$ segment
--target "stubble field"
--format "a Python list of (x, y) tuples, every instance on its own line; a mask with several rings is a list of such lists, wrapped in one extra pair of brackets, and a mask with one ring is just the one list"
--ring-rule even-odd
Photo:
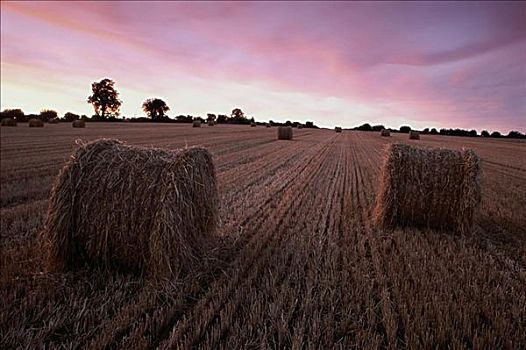
[[(43, 128), (28, 128), (24, 123), (14, 128), (1, 127), (0, 170), (1, 193), (0, 348), (179, 348), (183, 349), (292, 348), (526, 348), (526, 143), (520, 141), (422, 135), (421, 141), (409, 141), (405, 133), (382, 139), (377, 133), (302, 129), (294, 131), (294, 141), (277, 141), (275, 128), (237, 126), (193, 127), (186, 125), (88, 123), (87, 129), (72, 129), (70, 124), (47, 125)], [(92, 140), (102, 137), (118, 138), (131, 144), (169, 148), (203, 145), (214, 154), (221, 201), (219, 241), (196, 272), (158, 288), (135, 276), (101, 271), (84, 271), (44, 274), (36, 237), (43, 228), (52, 181), (75, 147), (75, 139)], [(384, 145), (397, 141), (449, 148), (471, 147), (482, 157), (482, 203), (472, 236), (456, 236), (449, 233), (407, 228), (386, 232), (376, 230), (371, 221)]]

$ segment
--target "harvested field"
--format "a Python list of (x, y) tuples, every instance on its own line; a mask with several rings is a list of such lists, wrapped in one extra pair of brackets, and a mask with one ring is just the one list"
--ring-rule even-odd
[(86, 123), (85, 120), (74, 120), (72, 123), (72, 127), (75, 128), (84, 128), (86, 127)]
[(35, 118), (33, 118), (28, 121), (28, 126), (31, 127), (44, 127), (44, 123), (41, 119)]
[[(417, 145), (424, 146), (473, 149), (480, 157), (482, 200), (472, 236), (414, 228), (381, 231), (374, 226), (373, 213), (384, 146), (391, 142), (409, 143), (407, 134), (392, 133), (389, 138), (371, 132), (295, 129), (293, 142), (276, 141), (276, 129), (218, 125), (213, 128), (194, 128), (189, 124), (176, 124), (92, 123), (85, 129), (72, 129), (68, 122), (48, 128), (1, 128), (0, 171), (1, 254), (0, 259), (0, 348), (193, 348), (216, 349), (260, 348), (526, 348), (526, 172), (526, 143), (522, 141), (426, 135)], [(64, 273), (44, 274), (37, 237), (43, 228), (52, 182), (75, 148), (75, 139), (90, 141), (103, 137), (121, 139), (132, 145), (177, 149), (197, 145), (206, 147), (214, 157), (220, 201), (219, 243), (208, 251), (210, 262), (159, 289), (143, 278), (122, 272), (81, 270)]]

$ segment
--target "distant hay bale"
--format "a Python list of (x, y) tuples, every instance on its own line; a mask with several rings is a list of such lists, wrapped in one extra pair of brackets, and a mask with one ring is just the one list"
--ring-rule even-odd
[(479, 205), (481, 197), (481, 191), (479, 182), (480, 172), (480, 158), (471, 150), (425, 149), (402, 144), (391, 144), (387, 147), (380, 180), (379, 191), (377, 196), (375, 212), (375, 222), (379, 228), (392, 228), (396, 226), (410, 226), (439, 229), (450, 230), (456, 233), (467, 234), (471, 232), (473, 224), (473, 219)]
[(278, 135), (278, 140), (292, 140), (293, 136), (293, 130), (291, 126), (279, 126), (278, 129), (277, 133)]
[(414, 140), (419, 140), (420, 138), (420, 133), (417, 131), (411, 130), (409, 133), (409, 139)]
[(390, 131), (387, 129), (382, 129), (381, 132), (381, 136), (386, 137), (390, 137)]
[(205, 250), (215, 230), (218, 217), (218, 195), (214, 165), (211, 154), (204, 148), (191, 148), (179, 150), (167, 150), (129, 146), (117, 140), (102, 139), (81, 146), (72, 156), (56, 179), (51, 194), (46, 224), (41, 236), (47, 269), (51, 271), (62, 271), (87, 266), (144, 274), (156, 280), (175, 277), (182, 272), (192, 270), (204, 256)]
[(30, 127), (44, 127), (44, 124), (42, 120), (37, 118), (33, 118), (29, 120), (28, 125)]
[(251, 122), (250, 126), (252, 127), (256, 127), (257, 126), (255, 122)]
[(303, 125), (299, 124), (298, 124), (297, 128), (300, 129), (304, 128), (303, 127)]
[(86, 123), (85, 120), (74, 120), (72, 123), (72, 127), (75, 128), (84, 128), (86, 127)]
[(335, 127), (335, 132), (340, 133), (342, 133), (342, 128), (340, 127)]
[(271, 124), (270, 123), (266, 123), (266, 127), (269, 128), (271, 127)]
[(53, 118), (49, 120), (48, 123), (51, 124), (57, 124), (59, 123), (59, 119), (57, 118)]
[(12, 127), (13, 126), (17, 126), (17, 121), (11, 118), (3, 118), (1, 121), (1, 126), (8, 126)]
[(209, 120), (207, 124), (209, 125), (207, 126), (214, 126), (215, 124), (215, 122), (211, 120), (210, 121)]
[(199, 120), (194, 120), (192, 126), (195, 127), (201, 127), (201, 121)]

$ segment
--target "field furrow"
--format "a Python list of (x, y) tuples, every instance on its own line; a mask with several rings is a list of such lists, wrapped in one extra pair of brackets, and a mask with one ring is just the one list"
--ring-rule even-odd
[[(380, 137), (377, 133), (303, 129), (295, 129), (293, 141), (276, 141), (276, 128), (225, 126), (193, 128), (189, 125), (124, 124), (90, 123), (86, 129), (74, 130), (69, 124), (49, 125), (36, 131), (20, 127), (1, 130), (0, 255), (0, 348), (191, 349), (291, 348), (295, 349), (410, 348), (525, 348), (526, 342), (523, 326), (526, 322), (526, 220), (525, 143), (505, 140), (424, 135), (420, 141), (409, 141), (406, 134), (393, 133), (392, 137)], [(53, 274), (43, 273), (41, 251), (37, 238), (45, 222), (47, 201), (53, 180), (75, 147), (75, 139), (92, 140), (101, 137), (118, 138), (130, 144), (170, 149), (198, 145), (208, 148), (214, 156), (220, 199), (220, 220), (216, 236), (210, 239), (208, 253), (194, 270), (160, 286), (149, 283), (145, 277), (99, 270), (82, 270)], [(473, 148), (482, 158), (482, 201), (472, 236), (407, 227), (385, 232), (376, 228), (372, 219), (385, 146), (395, 141), (432, 147)]]

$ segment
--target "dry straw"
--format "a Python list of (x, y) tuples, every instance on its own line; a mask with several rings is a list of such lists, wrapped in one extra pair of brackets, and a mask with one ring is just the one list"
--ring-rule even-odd
[(278, 135), (278, 140), (292, 140), (293, 136), (293, 130), (291, 126), (279, 126), (278, 129), (277, 133)]
[(17, 126), (17, 121), (11, 118), (3, 118), (1, 121), (1, 126)]
[(196, 127), (201, 127), (201, 121), (199, 120), (194, 120), (193, 123), (193, 125), (191, 126)]
[(74, 120), (72, 123), (72, 127), (75, 128), (85, 128), (86, 126), (86, 122), (83, 120)]
[(383, 165), (375, 211), (375, 222), (381, 228), (393, 228), (397, 226), (410, 226), (448, 230), (456, 233), (467, 234), (472, 230), (474, 216), (478, 208), (481, 197), (481, 191), (479, 182), (480, 172), (480, 161), (478, 156), (471, 150), (426, 149), (402, 144), (391, 144), (387, 146)]
[(386, 137), (390, 137), (390, 131), (387, 129), (382, 129), (381, 132), (381, 136)]
[(44, 127), (44, 124), (42, 120), (37, 118), (33, 118), (29, 120), (28, 125), (30, 127)]
[(418, 131), (414, 131), (412, 129), (409, 133), (409, 139), (414, 140), (419, 140), (420, 138), (420, 133)]
[(340, 133), (342, 132), (342, 128), (340, 127), (335, 127), (335, 132)]
[(96, 266), (148, 275), (155, 280), (175, 277), (184, 271), (191, 270), (198, 265), (215, 230), (218, 214), (218, 195), (213, 161), (209, 152), (201, 148), (190, 148), (176, 151), (128, 146), (117, 140), (102, 139), (81, 146), (72, 156), (55, 181), (50, 200), (46, 225), (41, 237), (46, 255), (45, 262), (50, 271), (59, 271), (85, 266)]

